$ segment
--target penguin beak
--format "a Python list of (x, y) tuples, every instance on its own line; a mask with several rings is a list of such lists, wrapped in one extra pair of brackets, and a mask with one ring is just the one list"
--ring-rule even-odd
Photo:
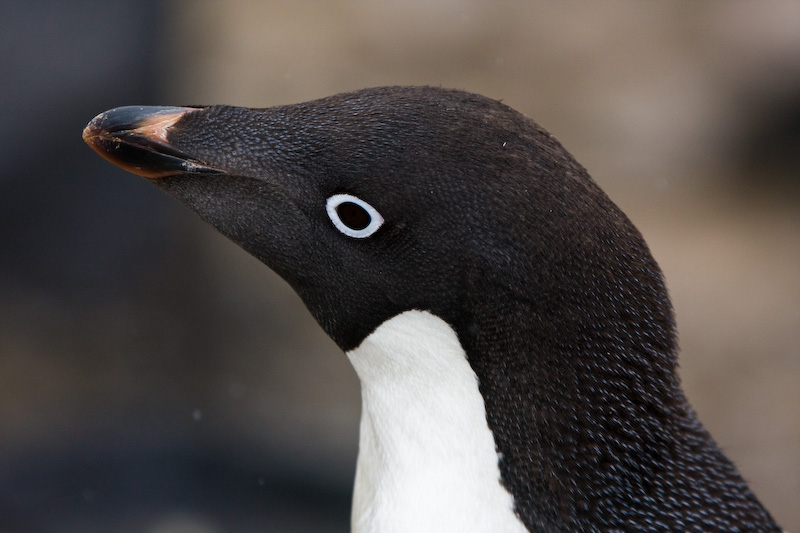
[(83, 140), (104, 158), (126, 170), (149, 179), (153, 179), (180, 174), (223, 174), (223, 171), (193, 159), (172, 146), (168, 140), (170, 129), (186, 114), (198, 111), (199, 107), (127, 106), (109, 110), (96, 116), (83, 130)]

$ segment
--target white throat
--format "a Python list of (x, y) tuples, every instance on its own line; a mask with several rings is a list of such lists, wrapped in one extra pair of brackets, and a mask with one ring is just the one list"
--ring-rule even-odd
[(427, 312), (409, 310), (385, 322), (363, 341), (361, 345), (347, 354), (362, 384), (362, 415), (352, 514), (352, 531), (356, 533), (429, 532), (527, 532), (513, 510), (513, 498), (501, 484), (495, 442), (487, 423), (485, 409), (478, 382), (454, 331), (446, 322)]

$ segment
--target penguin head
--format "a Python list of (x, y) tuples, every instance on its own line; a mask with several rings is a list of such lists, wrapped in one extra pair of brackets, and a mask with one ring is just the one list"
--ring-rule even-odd
[(409, 309), (427, 310), (460, 328), (470, 328), (485, 296), (529, 303), (554, 320), (585, 321), (570, 300), (592, 298), (621, 302), (628, 298), (659, 302), (660, 308), (650, 310), (666, 323), (672, 320), (659, 273), (637, 231), (554, 138), (527, 117), (496, 101), (464, 92), (428, 87), (391, 87), (357, 91), (300, 104), (260, 109), (220, 106), (189, 108), (118, 108), (97, 116), (84, 131), (86, 141), (111, 161), (147, 177), (282, 276), (293, 287), (328, 334), (345, 350), (351, 349), (386, 319)]
[(769, 517), (696, 419), (683, 396), (676, 373), (676, 348), (672, 310), (660, 271), (638, 231), (553, 137), (531, 120), (496, 101), (464, 92), (427, 87), (393, 87), (361, 90), (300, 104), (260, 109), (229, 107), (123, 107), (99, 115), (84, 129), (84, 139), (103, 156), (122, 167), (150, 179), (278, 273), (295, 289), (320, 324), (341, 348), (350, 353), (385, 322), (410, 310), (428, 311), (451, 326), (480, 388), (503, 484), (514, 497), (515, 511), (531, 531), (619, 530), (634, 525), (644, 530), (683, 529), (692, 524), (731, 530), (739, 523), (772, 524)]

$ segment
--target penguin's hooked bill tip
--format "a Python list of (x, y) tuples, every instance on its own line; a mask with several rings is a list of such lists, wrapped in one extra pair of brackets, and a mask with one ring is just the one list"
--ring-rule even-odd
[(160, 106), (126, 106), (112, 109), (97, 115), (83, 130), (83, 140), (104, 158), (128, 171), (147, 178), (153, 179), (180, 174), (220, 174), (224, 172), (194, 160), (171, 145), (168, 139), (169, 129), (187, 113), (195, 112), (199, 108)]

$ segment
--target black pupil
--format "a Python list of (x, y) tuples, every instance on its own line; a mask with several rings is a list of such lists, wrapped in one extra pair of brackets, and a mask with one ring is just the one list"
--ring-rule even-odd
[(362, 230), (368, 226), (371, 221), (371, 218), (368, 212), (360, 206), (352, 202), (344, 201), (336, 207), (336, 211), (340, 219), (345, 225), (354, 230)]

